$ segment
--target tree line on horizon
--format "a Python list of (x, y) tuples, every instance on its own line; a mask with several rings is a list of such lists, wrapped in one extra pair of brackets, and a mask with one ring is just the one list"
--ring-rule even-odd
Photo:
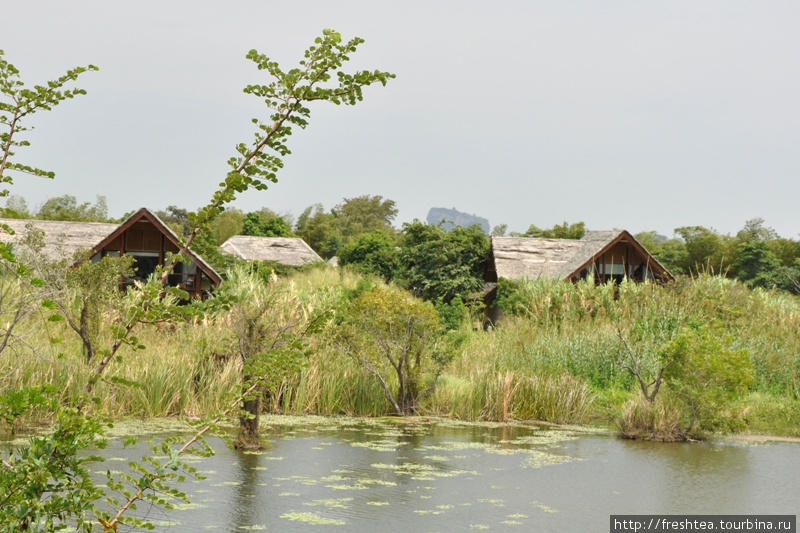
[[(338, 256), (340, 265), (350, 265), (360, 272), (376, 275), (387, 281), (407, 281), (399, 284), (417, 288), (418, 294), (450, 302), (456, 294), (465, 299), (468, 292), (480, 289), (490, 239), (479, 226), (447, 229), (442, 225), (435, 226), (416, 220), (397, 229), (393, 224), (398, 213), (396, 202), (378, 195), (365, 195), (345, 199), (327, 211), (321, 203), (311, 204), (297, 217), (265, 207), (249, 213), (232, 207), (221, 213), (196, 244), (198, 251), (218, 266), (224, 267), (229, 263), (218, 250), (218, 246), (233, 235), (301, 238), (325, 260)], [(675, 275), (715, 274), (739, 280), (749, 286), (800, 293), (800, 241), (781, 237), (760, 218), (745, 221), (744, 227), (733, 236), (702, 226), (683, 226), (675, 229), (671, 239), (651, 230), (638, 233), (634, 236), (659, 262)], [(32, 212), (22, 196), (11, 195), (0, 212), (0, 217), (52, 220), (120, 223), (132, 213), (117, 219), (109, 216), (105, 197), (99, 195), (95, 202), (79, 203), (73, 195), (53, 196)], [(524, 233), (510, 232), (509, 236), (548, 238), (581, 239), (588, 230), (584, 222), (564, 223), (544, 229), (532, 224)], [(186, 235), (191, 225), (192, 211), (171, 205), (155, 213), (179, 235)], [(492, 229), (491, 236), (505, 236), (508, 228), (502, 223)]]

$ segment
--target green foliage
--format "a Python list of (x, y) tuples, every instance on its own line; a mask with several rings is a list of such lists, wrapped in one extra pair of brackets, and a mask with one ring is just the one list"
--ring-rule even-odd
[(497, 297), (493, 305), (502, 310), (504, 314), (525, 317), (543, 324), (557, 324), (567, 320), (578, 321), (588, 318), (594, 318), (600, 309), (605, 307), (614, 296), (615, 289), (610, 285), (597, 285), (591, 277), (573, 283), (564, 280), (542, 279), (533, 281), (524, 279), (518, 280), (498, 279)]
[(0, 395), (0, 419), (4, 421), (8, 425), (12, 437), (15, 435), (17, 427), (17, 420), (34, 410), (39, 408), (43, 408), (49, 411), (55, 410), (57, 402), (54, 399), (55, 388), (49, 385), (45, 384), (34, 386), (25, 386), (16, 390), (9, 390)]
[(434, 300), (439, 298), (448, 303), (458, 295), (464, 302), (474, 300), (483, 286), (483, 277), (488, 256), (489, 241), (480, 226), (474, 225), (467, 228), (457, 227), (448, 232), (440, 226), (428, 225), (416, 220), (411, 223), (404, 224), (401, 257), (401, 283), (416, 295), (428, 300)]
[(233, 208), (227, 208), (210, 223), (209, 228), (214, 237), (214, 241), (220, 245), (232, 236), (242, 234), (244, 222), (244, 214), (241, 210)]
[(446, 330), (453, 331), (461, 328), (469, 316), (469, 309), (465, 306), (460, 297), (456, 296), (449, 303), (445, 303), (441, 298), (436, 299), (433, 303), (440, 317), (441, 324)]
[[(215, 231), (208, 226), (198, 232), (193, 242), (192, 251), (197, 254), (213, 268), (218, 272), (222, 272), (232, 267), (242, 260), (233, 255), (227, 253), (219, 247), (221, 243), (217, 240)], [(219, 221), (219, 218), (213, 221)]]
[(531, 225), (528, 230), (524, 233), (524, 237), (546, 238), (563, 239), (581, 239), (586, 234), (587, 230), (584, 222), (569, 224), (566, 221), (559, 225), (555, 225), (550, 229), (541, 229), (534, 225)]
[[(151, 528), (151, 524), (124, 515), (140, 499), (167, 507), (167, 497), (182, 498), (182, 494), (168, 485), (177, 479), (168, 472), (181, 469), (179, 458), (208, 431), (215, 429), (221, 419), (239, 408), (239, 402), (201, 423), (195, 436), (178, 449), (163, 449), (170, 459), (162, 464), (152, 457), (131, 465), (133, 473), (117, 481), (110, 475), (109, 487), (123, 490), (124, 500), (111, 500), (112, 504), (122, 503), (115, 516), (101, 513), (93, 507), (104, 491), (94, 485), (84, 464), (94, 458), (81, 454), (82, 450), (101, 445), (102, 427), (99, 421), (86, 415), (92, 404), (101, 404), (94, 392), (106, 384), (104, 377), (110, 364), (121, 359), (120, 349), (146, 350), (133, 330), (142, 325), (196, 320), (202, 313), (223, 308), (229, 302), (224, 298), (178, 306), (189, 297), (185, 290), (163, 286), (174, 265), (188, 260), (184, 253), (238, 195), (250, 189), (265, 190), (283, 164), (281, 158), (289, 153), (286, 142), (294, 126), (303, 128), (308, 125), (309, 103), (318, 100), (350, 105), (362, 100), (363, 87), (378, 82), (384, 84), (395, 75), (382, 71), (347, 73), (340, 69), (363, 40), (357, 38), (344, 42), (338, 32), (326, 30), (305, 53), (299, 67), (285, 72), (265, 56), (253, 50), (247, 56), (275, 79), (270, 84), (246, 86), (245, 92), (265, 102), (273, 112), (266, 124), (254, 119), (257, 129), (254, 143), (236, 145), (237, 154), (228, 161), (230, 170), (209, 202), (195, 214), (187, 214), (188, 230), (183, 233), (182, 253), (174, 254), (146, 280), (136, 280), (126, 291), (107, 328), (109, 347), (98, 350), (96, 363), (81, 394), (57, 413), (59, 422), (49, 437), (32, 439), (29, 448), (14, 451), (0, 469), (0, 523), (3, 531), (52, 530), (72, 524), (88, 532), (93, 526), (87, 515), (97, 513), (104, 529), (116, 531), (119, 523)], [(244, 325), (258, 332), (241, 337), (258, 348), (245, 362), (245, 376), (239, 397), (243, 404), (240, 420), (251, 418), (254, 412), (245, 405), (256, 398), (259, 389), (272, 382), (277, 368), (293, 368), (290, 363), (303, 348), (302, 335), (313, 331), (317, 313), (300, 313), (298, 306), (285, 306), (293, 316), (262, 312)], [(23, 130), (19, 120), (39, 109), (49, 109), (64, 99), (83, 93), (82, 89), (62, 90), (63, 85), (91, 67), (76, 69), (45, 87), (23, 89), (16, 69), (0, 56), (0, 92), (13, 103), (0, 102), (0, 122), (10, 129), (0, 135), (3, 150), (0, 171), (3, 183), (11, 182), (5, 171), (14, 170), (52, 177), (52, 173), (10, 162), (13, 147), (28, 145), (12, 137)], [(69, 297), (61, 307), (55, 298), (46, 301), (53, 318), (65, 317), (69, 323)], [(267, 345), (262, 351), (264, 318), (276, 325)], [(83, 290), (94, 275), (79, 268), (75, 281)], [(130, 387), (132, 381), (120, 376), (107, 380), (109, 385)], [(5, 259), (14, 260), (9, 246), (1, 246), (0, 251)], [(237, 300), (255, 304), (252, 293)], [(305, 325), (302, 334), (293, 330), (296, 325)], [(52, 323), (54, 329), (63, 319)]]
[(73, 408), (62, 408), (58, 414), (58, 422), (48, 436), (32, 437), (26, 447), (15, 449), (0, 466), (0, 532), (39, 531), (46, 532), (64, 529), (71, 524), (77, 527), (79, 531), (92, 531), (94, 505), (104, 492), (94, 484), (87, 465), (99, 458), (82, 452), (88, 449), (103, 448), (106, 443), (102, 437), (107, 421), (86, 415)]
[(394, 238), (382, 230), (377, 230), (360, 235), (338, 250), (339, 266), (350, 266), (360, 273), (375, 275), (388, 282), (395, 278), (400, 268), (400, 253), (398, 245)]
[(124, 302), (119, 290), (121, 280), (129, 278), (133, 275), (134, 257), (128, 255), (117, 257), (107, 256), (95, 261), (83, 253), (74, 258), (78, 262), (74, 266), (68, 261), (51, 262), (40, 251), (35, 258), (35, 271), (45, 284), (42, 292), (45, 307), (52, 310), (50, 316), (52, 320), (65, 320), (71, 329), (80, 337), (87, 361), (91, 361), (96, 355), (101, 339), (101, 323), (104, 317), (111, 313), (119, 312)]
[(282, 218), (272, 213), (266, 213), (262, 211), (249, 213), (244, 218), (242, 230), (243, 235), (270, 237), (294, 237), (291, 231), (290, 225)]
[(673, 274), (685, 274), (712, 273), (738, 279), (753, 287), (800, 292), (791, 280), (796, 279), (800, 270), (795, 270), (800, 254), (800, 242), (779, 237), (774, 229), (765, 226), (762, 218), (747, 220), (743, 228), (733, 237), (699, 226), (688, 226), (675, 229), (680, 238), (667, 239), (653, 232), (643, 232), (636, 235), (637, 240)]
[(306, 208), (297, 220), (295, 233), (322, 257), (326, 259), (336, 256), (342, 243), (342, 239), (338, 224), (338, 220), (335, 215), (324, 211), (322, 204), (315, 204)]
[(689, 262), (688, 254), (684, 240), (675, 238), (669, 239), (656, 233), (654, 230), (649, 232), (641, 232), (635, 235), (636, 240), (650, 253), (669, 271), (675, 275), (682, 274), (690, 273), (684, 269)]
[(258, 419), (261, 409), (262, 395), (275, 395), (281, 382), (291, 375), (298, 373), (305, 364), (307, 354), (305, 336), (311, 333), (326, 316), (327, 310), (313, 310), (284, 284), (279, 283), (277, 277), (266, 280), (243, 265), (233, 269), (219, 292), (219, 296), (232, 302), (228, 318), (231, 335), (227, 342), (227, 350), (238, 355), (243, 364), (243, 391), (247, 391), (242, 408), (244, 412), (240, 417), (241, 436), (243, 444), (250, 445), (258, 441)]
[[(256, 118), (251, 121), (258, 127), (253, 144), (240, 143), (236, 147), (237, 155), (227, 160), (230, 170), (209, 203), (197, 211), (195, 223), (198, 227), (208, 224), (224, 210), (223, 206), (233, 201), (237, 195), (251, 189), (266, 190), (268, 182), (277, 182), (277, 172), (284, 166), (281, 157), (288, 155), (290, 151), (286, 143), (294, 127), (306, 128), (310, 115), (310, 110), (306, 105), (319, 100), (339, 104), (353, 105), (363, 99), (363, 87), (376, 83), (386, 84), (395, 74), (379, 71), (361, 71), (351, 74), (340, 69), (363, 41), (358, 37), (345, 42), (338, 32), (327, 29), (306, 52), (298, 67), (284, 72), (277, 63), (253, 49), (246, 56), (255, 63), (258, 69), (266, 71), (275, 79), (267, 84), (248, 85), (243, 91), (264, 102), (272, 111), (269, 122), (263, 123)], [(190, 235), (187, 244), (193, 239)]]
[(164, 210), (155, 211), (155, 215), (173, 231), (177, 236), (184, 237), (190, 234), (191, 228), (191, 224), (188, 210), (171, 205)]
[(378, 196), (363, 195), (355, 198), (345, 199), (329, 212), (325, 212), (322, 204), (315, 204), (306, 208), (298, 218), (295, 233), (311, 246), (321, 256), (327, 259), (339, 255), (340, 247), (351, 243), (360, 236), (375, 232), (381, 232), (393, 237), (395, 233), (392, 223), (398, 212), (394, 201)]
[[(19, 77), (19, 70), (4, 58), (4, 52), (0, 49), (0, 125), (3, 129), (0, 133), (0, 182), (6, 186), (14, 183), (7, 171), (14, 171), (40, 177), (53, 178), (55, 173), (13, 161), (16, 149), (30, 145), (29, 141), (19, 138), (26, 132), (34, 128), (22, 126), (32, 114), (42, 110), (50, 110), (64, 101), (87, 93), (81, 88), (66, 88), (86, 71), (99, 70), (96, 66), (79, 67), (69, 70), (57, 79), (48, 81), (45, 85), (36, 85), (30, 90)], [(8, 189), (1, 189), (0, 197), (8, 195)]]
[(661, 357), (672, 362), (665, 375), (668, 385), (685, 404), (689, 419), (686, 433), (690, 434), (694, 431), (729, 430), (738, 428), (742, 423), (720, 407), (744, 395), (754, 380), (753, 367), (747, 349), (735, 349), (731, 347), (733, 340), (729, 334), (719, 328), (693, 322), (661, 350)]
[(492, 228), (491, 232), (491, 236), (505, 236), (506, 233), (508, 228), (507, 224), (501, 224)]
[(791, 291), (790, 281), (779, 261), (773, 254), (765, 241), (754, 241), (752, 242), (742, 242), (738, 247), (738, 256), (732, 266), (732, 270), (736, 277), (750, 287), (758, 287), (766, 289), (773, 289), (778, 288)]
[(36, 312), (38, 307), (37, 290), (43, 283), (42, 279), (31, 276), (29, 268), (19, 262), (13, 253), (12, 247), (0, 243), (0, 356), (10, 347), (24, 346), (25, 328), (28, 318)]
[(698, 226), (685, 226), (674, 230), (684, 241), (686, 254), (681, 268), (682, 272), (696, 274), (700, 272), (709, 272), (724, 275), (734, 259), (734, 252), (731, 248), (730, 239), (714, 230)]
[(93, 205), (87, 202), (78, 205), (76, 197), (69, 195), (63, 196), (49, 198), (36, 212), (35, 217), (43, 220), (66, 221), (99, 222), (108, 222), (108, 217), (106, 200), (104, 196), (97, 196), (97, 202)]
[(0, 209), (0, 217), (4, 218), (27, 219), (31, 217), (27, 203), (24, 197), (17, 195), (8, 195), (6, 202), (6, 207)]
[(348, 240), (363, 234), (381, 231), (389, 233), (393, 232), (392, 223), (398, 212), (395, 202), (389, 199), (384, 200), (381, 196), (364, 195), (354, 198), (347, 199), (333, 208), (332, 212), (337, 219), (339, 231), (344, 241)]
[[(355, 299), (343, 323), (338, 326), (336, 340), (341, 349), (364, 369), (379, 381), (396, 414), (403, 415), (415, 412), (420, 398), (427, 388), (432, 387), (445, 359), (439, 350), (441, 335), (439, 315), (433, 306), (396, 289), (377, 287)], [(392, 378), (396, 379), (397, 387), (394, 391), (389, 383)]]
[(668, 442), (684, 441), (688, 436), (682, 424), (682, 406), (668, 394), (661, 394), (651, 402), (641, 395), (637, 395), (625, 403), (622, 414), (616, 421), (620, 436), (624, 438)]

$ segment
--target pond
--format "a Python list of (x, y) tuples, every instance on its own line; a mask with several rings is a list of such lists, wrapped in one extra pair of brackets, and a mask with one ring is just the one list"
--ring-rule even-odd
[[(221, 440), (209, 440), (217, 453), (214, 457), (190, 459), (208, 479), (188, 481), (181, 487), (193, 501), (168, 512), (142, 504), (136, 513), (154, 522), (157, 531), (182, 532), (210, 531), (345, 532), (564, 531), (608, 531), (610, 514), (796, 514), (800, 500), (800, 443), (747, 444), (725, 441), (708, 443), (666, 444), (623, 441), (607, 433), (579, 428), (538, 426), (529, 424), (471, 424), (440, 420), (400, 423), (396, 421), (307, 417), (267, 417), (263, 423), (271, 445), (262, 453), (230, 451)], [(98, 473), (139, 456), (149, 447), (145, 438), (131, 449), (114, 442), (102, 453), (109, 459), (98, 467)]]

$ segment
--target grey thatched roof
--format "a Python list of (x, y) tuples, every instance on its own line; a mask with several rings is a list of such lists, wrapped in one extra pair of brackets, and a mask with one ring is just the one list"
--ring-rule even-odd
[(246, 260), (274, 261), (285, 265), (296, 266), (321, 261), (321, 257), (304, 241), (299, 238), (271, 237), (262, 237), (237, 235), (231, 237), (222, 244), (221, 248), (226, 252)]
[(536, 238), (514, 237), (492, 237), (492, 250), (494, 263), (498, 278), (515, 279), (526, 278), (530, 279), (547, 278), (561, 278), (560, 273), (585, 243), (579, 240)]
[(513, 237), (491, 237), (492, 260), (497, 278), (516, 279), (522, 278), (535, 279), (542, 278), (565, 279), (574, 277), (584, 268), (617, 242), (627, 243), (646, 259), (648, 267), (664, 279), (673, 279), (672, 275), (627, 231), (623, 230), (590, 231), (580, 240)]
[(31, 229), (42, 233), (44, 244), (43, 252), (48, 257), (55, 260), (64, 259), (71, 259), (78, 250), (85, 249), (91, 249), (118, 228), (118, 224), (114, 224), (91, 222), (76, 222), (12, 219), (0, 219), (0, 224), (5, 224), (14, 230), (15, 234), (11, 236), (0, 229), (0, 241), (14, 244), (16, 247), (20, 247), (22, 242), (29, 234)]
[[(176, 234), (153, 213), (146, 208), (142, 208), (121, 224), (105, 223), (14, 219), (0, 219), (0, 223), (9, 226), (16, 234), (10, 235), (0, 229), (0, 242), (10, 242), (24, 253), (26, 248), (23, 243), (31, 231), (40, 232), (44, 245), (41, 251), (51, 260), (73, 259), (78, 250), (99, 250), (112, 239), (138, 221), (143, 220), (152, 224), (170, 240), (176, 247), (180, 248), (180, 242)], [(219, 284), (221, 279), (218, 273), (199, 256), (190, 250), (189, 255), (214, 283)]]
[[(518, 279), (524, 277), (531, 279), (536, 279), (541, 277), (559, 279), (567, 278), (591, 261), (614, 241), (623, 236), (635, 242), (635, 239), (623, 230), (589, 231), (581, 240), (513, 237), (492, 237), (492, 248), (497, 276), (509, 279)], [(658, 263), (653, 259), (654, 264)]]

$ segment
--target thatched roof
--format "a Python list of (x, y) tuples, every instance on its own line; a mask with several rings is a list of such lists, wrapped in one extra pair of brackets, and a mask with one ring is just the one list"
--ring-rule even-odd
[[(43, 253), (52, 260), (73, 259), (76, 252), (80, 250), (89, 250), (98, 251), (138, 221), (147, 221), (160, 231), (176, 248), (180, 248), (180, 239), (170, 228), (153, 213), (145, 208), (141, 208), (121, 224), (35, 220), (13, 219), (0, 219), (0, 223), (6, 224), (16, 233), (11, 236), (0, 229), (0, 241), (9, 242), (19, 247), (31, 230), (41, 232), (44, 243)], [(220, 275), (199, 256), (190, 250), (188, 254), (197, 266), (217, 285), (222, 281)]]
[(8, 226), (16, 233), (11, 236), (0, 229), (0, 241), (11, 243), (18, 247), (29, 234), (31, 230), (41, 232), (44, 243), (43, 253), (48, 257), (54, 260), (63, 259), (71, 259), (78, 250), (89, 250), (98, 244), (117, 228), (117, 224), (90, 222), (74, 222), (16, 219), (0, 219), (0, 223)]
[(647, 257), (649, 266), (669, 278), (673, 277), (659, 264), (629, 232), (622, 230), (588, 232), (581, 240), (514, 237), (491, 237), (492, 258), (497, 278), (518, 279), (522, 278), (535, 279), (541, 278), (568, 279), (576, 275), (617, 242), (627, 242)]
[(530, 279), (547, 278), (560, 278), (560, 272), (584, 244), (579, 240), (515, 237), (492, 237), (492, 250), (494, 263), (498, 278), (515, 279), (526, 278)]
[(304, 264), (322, 261), (321, 257), (304, 241), (299, 238), (273, 237), (262, 237), (238, 235), (230, 237), (220, 247), (226, 252), (242, 259), (249, 260), (274, 261), (288, 266), (299, 266)]

